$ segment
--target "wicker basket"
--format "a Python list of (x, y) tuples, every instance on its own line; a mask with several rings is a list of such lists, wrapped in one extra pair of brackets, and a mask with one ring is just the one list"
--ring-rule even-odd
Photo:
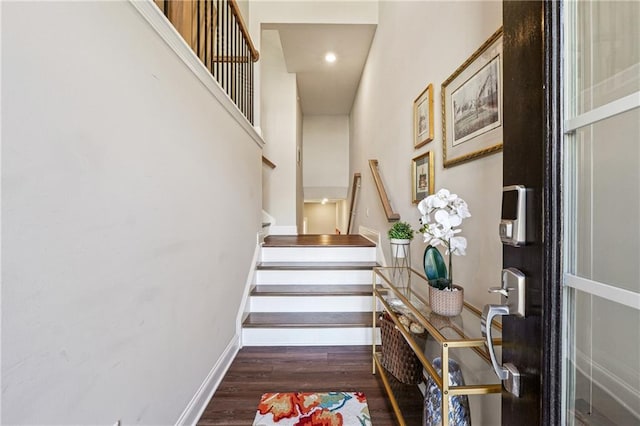
[(423, 367), (419, 360), (401, 333), (392, 320), (384, 314), (379, 317), (378, 322), (381, 330), (382, 348), (382, 357), (381, 362), (384, 368), (399, 381), (406, 384), (416, 384), (422, 382), (422, 373)]

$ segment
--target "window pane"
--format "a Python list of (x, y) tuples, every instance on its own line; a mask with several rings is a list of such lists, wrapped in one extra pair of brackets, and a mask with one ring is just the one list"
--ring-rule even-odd
[(575, 135), (576, 151), (575, 209), (576, 223), (576, 275), (635, 292), (640, 292), (640, 109), (636, 109), (578, 130)]
[[(564, 248), (566, 272), (640, 294), (640, 107), (566, 134), (564, 197), (567, 209), (563, 222), (568, 235)], [(565, 420), (568, 425), (615, 425), (640, 424), (640, 307), (630, 307), (582, 291), (565, 286), (563, 322), (565, 326), (563, 399)], [(565, 119), (570, 119), (640, 91), (640, 1), (567, 1), (564, 39), (568, 48), (565, 75)]]
[(580, 114), (640, 90), (640, 11), (640, 1), (578, 1), (575, 5), (577, 38), (574, 47), (575, 61), (577, 114)]
[(578, 425), (623, 425), (640, 424), (640, 330), (637, 326), (640, 321), (640, 311), (576, 290), (570, 290), (570, 296), (573, 300), (573, 311), (570, 315), (574, 340), (568, 351), (566, 360), (569, 373), (567, 415), (568, 423)]

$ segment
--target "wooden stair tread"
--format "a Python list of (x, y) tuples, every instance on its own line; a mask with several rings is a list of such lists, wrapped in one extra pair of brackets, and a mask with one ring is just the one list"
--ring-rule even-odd
[(243, 323), (243, 327), (248, 328), (310, 328), (333, 327), (372, 327), (373, 321), (371, 312), (251, 312)]
[[(250, 294), (253, 296), (372, 296), (372, 286), (368, 284), (354, 285), (256, 285)], [(383, 286), (379, 286), (381, 290)]]
[(372, 296), (372, 286), (369, 284), (355, 285), (259, 285), (255, 286), (251, 293), (252, 296), (351, 296)]
[(380, 265), (376, 262), (261, 262), (257, 264), (257, 270), (369, 270)]
[(270, 235), (265, 238), (263, 247), (375, 247), (374, 243), (360, 235), (337, 235), (328, 234), (324, 235)]

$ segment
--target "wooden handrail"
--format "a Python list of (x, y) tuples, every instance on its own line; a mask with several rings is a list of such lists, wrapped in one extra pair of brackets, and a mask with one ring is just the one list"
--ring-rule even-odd
[(378, 160), (372, 159), (368, 161), (369, 163), (380, 199), (387, 218), (389, 222), (396, 221), (400, 220), (400, 215), (394, 212), (389, 201), (384, 185), (380, 177), (378, 167)]
[(236, 17), (238, 21), (239, 26), (246, 40), (251, 53), (251, 55), (253, 62), (258, 61), (259, 57), (259, 52), (255, 47), (251, 38), (248, 30), (243, 18), (236, 0), (228, 0), (231, 7), (232, 12)]
[(264, 156), (262, 156), (262, 163), (266, 165), (272, 169), (275, 169), (276, 167), (276, 165), (267, 158)]
[(360, 186), (361, 178), (361, 173), (354, 173), (352, 188), (350, 202), (349, 218), (347, 230), (346, 234), (351, 234), (351, 230), (355, 213), (356, 198), (358, 190)]

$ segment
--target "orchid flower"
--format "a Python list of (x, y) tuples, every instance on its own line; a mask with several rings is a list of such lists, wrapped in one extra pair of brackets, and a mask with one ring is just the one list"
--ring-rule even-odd
[(452, 264), (451, 259), (452, 255), (466, 255), (467, 239), (464, 237), (454, 235), (461, 232), (461, 229), (454, 229), (461, 225), (463, 220), (471, 216), (466, 202), (455, 194), (450, 193), (447, 189), (441, 189), (435, 194), (431, 195), (420, 201), (417, 207), (421, 215), (419, 221), (422, 226), (419, 231), (423, 233), (424, 242), (434, 246), (443, 245), (446, 249), (446, 254), (449, 255), (449, 280), (451, 285), (452, 279)]

